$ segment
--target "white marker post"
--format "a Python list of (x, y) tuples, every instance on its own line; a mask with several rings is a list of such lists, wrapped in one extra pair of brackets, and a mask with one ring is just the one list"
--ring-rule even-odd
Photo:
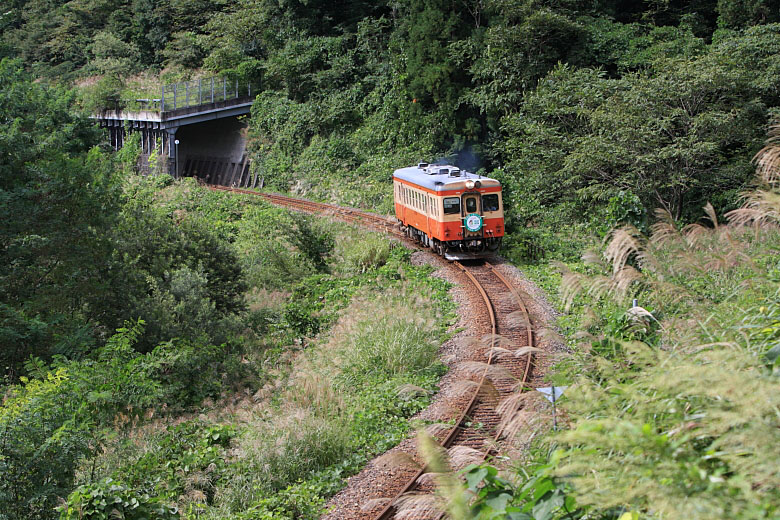
[(552, 404), (553, 409), (552, 413), (553, 419), (553, 426), (555, 432), (557, 430), (556, 409), (556, 402), (559, 397), (563, 395), (564, 391), (569, 387), (565, 386), (558, 387), (553, 386), (549, 387), (537, 388), (536, 390), (544, 395)]

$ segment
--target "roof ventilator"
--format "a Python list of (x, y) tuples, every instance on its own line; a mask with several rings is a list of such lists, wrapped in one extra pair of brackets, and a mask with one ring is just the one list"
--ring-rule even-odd
[(450, 176), (455, 177), (460, 177), (461, 175), (461, 170), (458, 168), (454, 168), (449, 171)]

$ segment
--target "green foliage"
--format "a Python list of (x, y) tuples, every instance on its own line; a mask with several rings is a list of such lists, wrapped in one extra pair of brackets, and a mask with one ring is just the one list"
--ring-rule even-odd
[(474, 495), (471, 507), (472, 516), (478, 520), (485, 520), (497, 518), (506, 518), (512, 520), (532, 520), (575, 519), (583, 517), (584, 511), (578, 508), (575, 500), (567, 486), (559, 480), (551, 476), (552, 465), (544, 465), (526, 470), (526, 476), (519, 486), (498, 475), (497, 469), (489, 465), (471, 465), (460, 471), (465, 477), (468, 491)]
[[(764, 82), (762, 68), (772, 67), (778, 52), (776, 26), (765, 26), (716, 41), (707, 55), (691, 58), (655, 58), (651, 72), (625, 74), (621, 79), (610, 79), (601, 71), (560, 66), (546, 77), (535, 91), (527, 94), (520, 112), (503, 118), (503, 130), (508, 138), (496, 147), (507, 161), (502, 176), (509, 188), (510, 217), (543, 226), (554, 214), (559, 222), (573, 222), (581, 215), (595, 227), (615, 218), (643, 224), (644, 215), (660, 204), (678, 218), (691, 219), (688, 208), (701, 207), (709, 198), (725, 207), (734, 206), (740, 189), (752, 175), (748, 160), (759, 147), (763, 126), (769, 114), (767, 107), (777, 103), (777, 89)], [(641, 202), (641, 208), (629, 201), (636, 196)]]
[(717, 4), (719, 14), (718, 21), (718, 26), (733, 29), (743, 28), (747, 26), (780, 22), (780, 6), (775, 0), (719, 0)]
[(496, 125), (498, 117), (516, 111), (523, 101), (523, 93), (534, 88), (538, 80), (545, 76), (557, 63), (564, 62), (578, 63), (582, 57), (577, 55), (579, 49), (585, 44), (582, 27), (568, 15), (545, 6), (540, 2), (494, 2), (485, 2), (485, 16), (490, 22), (487, 27), (472, 38), (451, 45), (452, 51), (468, 69), (475, 82), (475, 88), (464, 93), (464, 98), (490, 116), (490, 126)]
[[(308, 275), (327, 270), (326, 259), (332, 247), (332, 241), (327, 228), (323, 223), (312, 222), (308, 217), (290, 214), (279, 209), (260, 206), (254, 206), (248, 209), (244, 217), (245, 223), (237, 236), (237, 245), (242, 254), (242, 263), (247, 274), (247, 281), (254, 286), (267, 289), (286, 289)], [(280, 230), (274, 237), (269, 236), (270, 229)]]
[(197, 215), (187, 216), (186, 210), (156, 206), (155, 179), (149, 179), (128, 181), (125, 194), (126, 203), (112, 232), (116, 238), (112, 261), (126, 268), (116, 275), (114, 282), (126, 295), (122, 301), (107, 302), (103, 311), (112, 318), (130, 315), (142, 317), (148, 325), (141, 346), (144, 350), (149, 350), (159, 343), (174, 337), (189, 339), (205, 338), (213, 343), (222, 343), (229, 335), (235, 315), (244, 310), (243, 292), (246, 288), (236, 251), (226, 238), (218, 235), (207, 221)]
[(375, 372), (393, 374), (412, 372), (428, 367), (435, 361), (438, 348), (433, 334), (437, 328), (434, 322), (421, 323), (418, 316), (410, 315), (404, 306), (406, 302), (405, 298), (390, 302), (390, 305), (376, 310), (377, 319), (364, 325), (352, 334), (350, 348), (352, 355), (347, 371), (365, 374)]
[(102, 262), (110, 245), (103, 230), (112, 223), (118, 203), (118, 194), (109, 159), (92, 146), (97, 142), (97, 134), (89, 120), (71, 111), (72, 93), (59, 88), (47, 88), (33, 82), (18, 62), (3, 59), (0, 63), (0, 88), (4, 93), (0, 102), (3, 124), (0, 130), (0, 153), (4, 158), (0, 167), (0, 257), (0, 300), (2, 307), (0, 361), (7, 374), (17, 375), (23, 360), (32, 354), (46, 358), (54, 354), (77, 355), (82, 353), (76, 345), (82, 341), (90, 343), (89, 323), (101, 295)]
[(231, 372), (234, 377), (242, 372), (233, 367), (229, 370), (225, 365), (229, 362), (230, 349), (224, 344), (219, 346), (188, 342), (181, 340), (171, 340), (158, 346), (152, 351), (148, 361), (150, 372), (160, 386), (161, 402), (168, 403), (171, 408), (186, 408), (199, 403), (205, 398), (217, 395), (223, 390), (223, 377), (226, 372)]
[(140, 324), (117, 332), (100, 351), (97, 361), (63, 363), (49, 370), (39, 366), (36, 371), (41, 373), (32, 379), (23, 378), (21, 384), (9, 388), (0, 413), (0, 467), (4, 476), (0, 485), (0, 507), (9, 519), (34, 518), (50, 518), (58, 496), (67, 496), (74, 481), (76, 468), (83, 457), (95, 454), (103, 440), (104, 429), (118, 412), (134, 409), (138, 410), (156, 401), (159, 387), (146, 370), (144, 360), (132, 348), (141, 332)]
[(118, 517), (129, 520), (172, 520), (180, 518), (178, 510), (156, 498), (151, 498), (147, 495), (141, 494), (118, 481), (108, 478), (99, 482), (81, 486), (71, 493), (66, 504), (61, 507), (61, 520), (79, 520), (83, 519), (98, 520), (107, 520)]
[(50, 518), (58, 496), (63, 496), (68, 493), (73, 482), (73, 467), (79, 458), (89, 453), (89, 435), (73, 418), (83, 403), (74, 401), (65, 389), (69, 384), (69, 375), (64, 367), (42, 378), (31, 381), (5, 401), (0, 412), (0, 434), (2, 438), (2, 450), (0, 454), (0, 464), (4, 478), (0, 484), (0, 501), (5, 518), (12, 520), (27, 518), (33, 519)]
[(121, 479), (139, 493), (158, 497), (160, 501), (206, 505), (213, 502), (217, 487), (226, 476), (228, 465), (227, 450), (236, 434), (236, 429), (232, 425), (214, 424), (201, 420), (189, 420), (166, 428), (147, 443), (147, 449), (129, 461), (122, 461), (121, 471), (112, 472), (114, 478)]
[(387, 263), (390, 257), (392, 245), (384, 236), (357, 230), (355, 232), (341, 239), (336, 245), (334, 254), (340, 258), (345, 271), (350, 274), (357, 274), (381, 267)]

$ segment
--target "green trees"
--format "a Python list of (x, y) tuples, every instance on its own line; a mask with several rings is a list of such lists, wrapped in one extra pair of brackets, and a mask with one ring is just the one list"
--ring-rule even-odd
[(228, 337), (231, 318), (244, 309), (243, 292), (245, 287), (236, 253), (225, 237), (216, 235), (202, 219), (177, 219), (174, 215), (154, 209), (154, 183), (124, 183), (112, 159), (93, 147), (99, 137), (92, 123), (71, 111), (72, 94), (64, 90), (35, 85), (17, 62), (4, 59), (0, 65), (2, 127), (0, 131), (0, 153), (5, 158), (0, 166), (0, 289), (0, 367), (12, 379), (23, 373), (23, 362), (32, 355), (48, 360), (57, 354), (76, 359), (87, 355), (127, 319), (145, 319), (148, 327), (138, 346), (147, 350), (174, 337), (187, 339), (206, 338), (221, 344)]
[(94, 362), (62, 362), (51, 368), (34, 364), (32, 379), (23, 378), (21, 385), (10, 388), (0, 411), (0, 469), (4, 477), (0, 483), (0, 507), (2, 519), (50, 519), (58, 497), (66, 496), (72, 488), (76, 469), (83, 457), (97, 454), (107, 427), (117, 412), (135, 408), (138, 412), (156, 400), (160, 389), (150, 376), (150, 368), (133, 348), (142, 329), (139, 325), (119, 330), (100, 350)]
[(0, 222), (0, 306), (0, 362), (5, 374), (19, 374), (23, 360), (32, 354), (46, 357), (55, 354), (79, 355), (81, 349), (89, 345), (90, 311), (97, 302), (95, 296), (101, 292), (102, 264), (111, 247), (103, 231), (111, 224), (118, 205), (118, 191), (109, 165), (99, 151), (89, 148), (98, 141), (96, 129), (86, 118), (75, 115), (70, 110), (71, 94), (61, 89), (48, 89), (33, 83), (17, 62), (4, 59), (0, 64), (0, 85), (3, 95), (0, 99), (0, 154), (3, 158), (0, 168)]
[(505, 175), (516, 189), (513, 204), (522, 220), (540, 221), (554, 210), (563, 221), (575, 221), (575, 215), (590, 215), (594, 220), (602, 217), (607, 201), (624, 191), (638, 196), (648, 214), (654, 207), (663, 207), (679, 218), (688, 219), (709, 200), (725, 209), (736, 204), (739, 191), (752, 175), (749, 159), (759, 147), (771, 107), (779, 103), (777, 87), (767, 82), (764, 70), (773, 70), (780, 47), (780, 26), (769, 25), (719, 39), (704, 56), (655, 59), (648, 70), (627, 74), (618, 79), (609, 79), (602, 71), (559, 67), (542, 81), (536, 90), (527, 94), (520, 110), (502, 120), (506, 139), (497, 146), (505, 165)]

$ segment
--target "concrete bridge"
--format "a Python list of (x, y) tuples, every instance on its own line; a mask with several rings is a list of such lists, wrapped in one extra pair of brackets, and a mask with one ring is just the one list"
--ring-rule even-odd
[(213, 184), (242, 187), (254, 187), (258, 180), (250, 178), (250, 170), (246, 155), (246, 124), (241, 117), (249, 114), (254, 100), (252, 86), (221, 78), (209, 78), (163, 86), (158, 99), (137, 99), (139, 108), (135, 110), (105, 110), (94, 116), (100, 127), (107, 129), (111, 144), (117, 150), (123, 146), (129, 132), (141, 133), (142, 169), (150, 171), (149, 159), (156, 151), (156, 156), (167, 162), (166, 169), (173, 177), (194, 176)]

